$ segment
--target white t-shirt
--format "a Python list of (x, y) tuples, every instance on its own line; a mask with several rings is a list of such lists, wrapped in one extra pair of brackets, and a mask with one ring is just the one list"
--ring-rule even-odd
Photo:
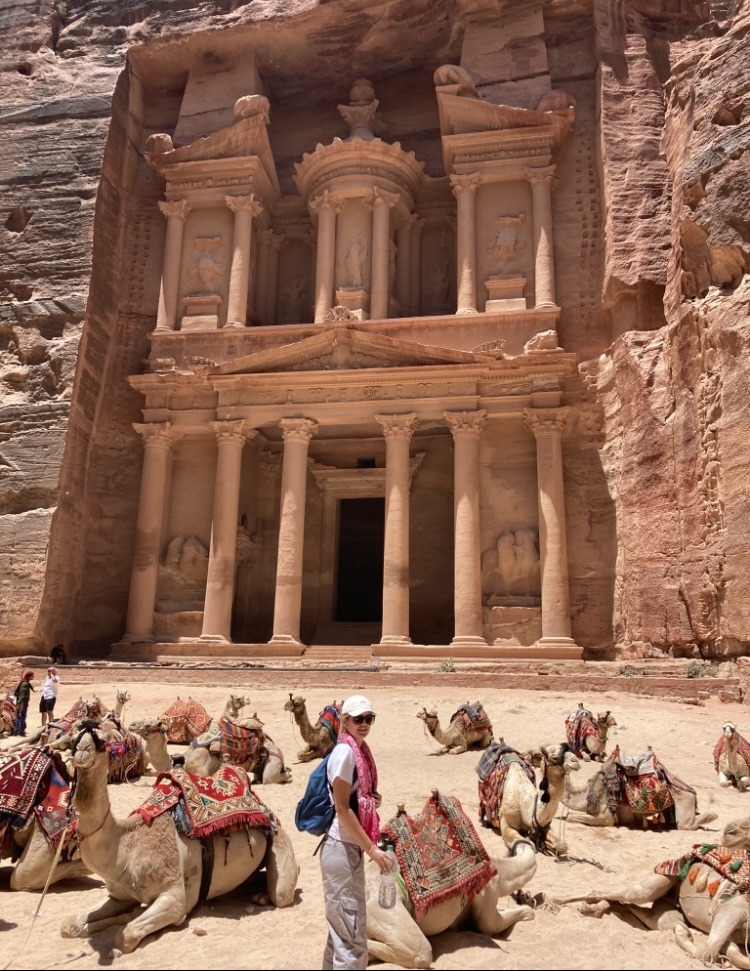
[[(350, 745), (343, 743), (335, 745), (328, 762), (327, 767), (328, 780), (332, 787), (335, 778), (340, 778), (352, 785), (353, 791), (357, 791), (357, 781), (353, 781), (356, 767), (356, 759), (355, 754)], [(329, 830), (330, 836), (341, 841), (357, 845), (339, 825), (339, 819), (337, 814)], [(333, 804), (333, 795), (331, 791), (330, 797)]]
[(58, 675), (47, 675), (42, 688), (41, 697), (46, 700), (50, 700), (57, 697), (59, 687), (60, 679)]

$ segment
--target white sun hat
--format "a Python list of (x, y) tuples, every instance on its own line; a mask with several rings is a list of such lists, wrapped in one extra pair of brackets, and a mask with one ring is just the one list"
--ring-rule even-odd
[(355, 695), (348, 698), (343, 702), (342, 711), (342, 716), (355, 716), (373, 712), (373, 707), (368, 698), (362, 695)]

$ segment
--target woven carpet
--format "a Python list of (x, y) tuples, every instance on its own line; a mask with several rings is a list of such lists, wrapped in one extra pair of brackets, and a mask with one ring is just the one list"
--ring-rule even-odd
[(233, 765), (253, 766), (262, 758), (265, 739), (261, 721), (257, 721), (257, 727), (241, 726), (224, 717), (219, 722), (220, 746), (221, 755)]
[(486, 885), (497, 872), (460, 803), (455, 797), (438, 796), (430, 798), (421, 813), (414, 818), (402, 813), (391, 819), (382, 831), (383, 838), (393, 843), (402, 878), (406, 886), (416, 919), (423, 917), (438, 903), (460, 896), (468, 904)]
[(511, 747), (498, 743), (489, 746), (481, 758), (476, 770), (480, 778), (478, 789), (480, 807), (479, 812), (480, 821), (488, 820), (493, 827), (500, 827), (500, 808), (503, 799), (505, 782), (511, 766), (515, 764), (519, 765), (531, 783), (536, 787), (536, 778), (532, 767), (520, 753)]
[(593, 713), (585, 708), (580, 708), (566, 717), (565, 724), (567, 741), (577, 757), (584, 752), (588, 752), (584, 741), (591, 736), (598, 737)]
[(14, 825), (27, 821), (37, 800), (40, 789), (47, 784), (52, 765), (52, 759), (43, 749), (29, 748), (18, 754), (0, 754), (0, 816)]
[[(697, 880), (701, 879), (701, 864), (706, 864), (721, 877), (729, 880), (736, 885), (741, 892), (746, 893), (750, 890), (750, 860), (744, 850), (712, 844), (695, 844), (690, 852), (676, 859), (663, 861), (655, 867), (655, 873), (670, 876), (679, 876), (682, 880), (687, 879), (695, 885)], [(708, 880), (705, 887), (697, 888), (707, 890), (712, 898), (718, 889), (721, 880), (712, 881)]]
[(271, 830), (275, 828), (275, 822), (269, 810), (252, 792), (247, 774), (241, 767), (224, 765), (211, 777), (196, 776), (182, 769), (160, 774), (149, 798), (131, 813), (140, 815), (148, 825), (158, 816), (167, 811), (174, 810), (182, 803), (189, 824), (186, 835), (197, 838), (219, 832), (233, 826), (243, 826)]
[(119, 783), (132, 779), (139, 778), (145, 770), (146, 762), (142, 740), (138, 736), (124, 729), (124, 738), (107, 742), (107, 750), (109, 755), (108, 776), (108, 783)]
[(664, 812), (675, 804), (670, 787), (667, 781), (654, 774), (641, 775), (633, 777), (628, 776), (623, 773), (618, 773), (620, 783), (625, 799), (633, 812), (644, 815), (652, 815)]
[[(67, 779), (63, 774), (63, 763), (56, 760), (52, 767), (49, 783), (46, 791), (33, 810), (48, 843), (55, 849), (68, 822), (69, 815), (70, 789)], [(77, 813), (73, 813), (66, 837), (66, 847), (74, 840), (77, 832)]]
[(0, 708), (0, 719), (9, 725), (13, 726), (15, 722), (17, 714), (17, 703), (14, 695), (8, 694), (2, 701)]
[(457, 719), (461, 719), (470, 730), (478, 732), (492, 731), (492, 725), (488, 716), (482, 704), (478, 702), (474, 703), (461, 706), (451, 717), (450, 723), (452, 723)]
[(339, 730), (341, 709), (342, 705), (334, 702), (334, 704), (326, 707), (321, 711), (316, 724), (321, 725), (325, 727), (334, 743), (337, 741)]
[[(750, 768), (750, 744), (745, 738), (738, 734), (737, 739), (737, 753)], [(717, 772), (719, 771), (719, 761), (726, 748), (726, 737), (722, 734), (713, 751), (714, 767)]]
[(189, 698), (186, 702), (179, 698), (160, 716), (167, 724), (167, 741), (174, 743), (188, 743), (207, 730), (212, 720), (205, 709), (199, 702)]

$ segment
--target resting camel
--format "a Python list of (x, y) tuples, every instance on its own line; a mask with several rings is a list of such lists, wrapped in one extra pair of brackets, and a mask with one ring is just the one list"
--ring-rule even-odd
[(744, 792), (750, 785), (750, 744), (737, 730), (733, 723), (725, 723), (722, 729), (722, 734), (714, 749), (714, 766), (719, 776), (719, 784), (723, 787), (735, 786), (739, 791)]
[(567, 848), (565, 842), (551, 831), (551, 824), (563, 795), (565, 776), (580, 768), (580, 763), (566, 743), (541, 747), (532, 757), (540, 766), (542, 778), (537, 789), (533, 768), (527, 759), (516, 751), (502, 744), (490, 746), (480, 761), (477, 771), (479, 775), (480, 820), (486, 825), (499, 828), (506, 845), (510, 848), (517, 840), (529, 836), (539, 851), (563, 855)]
[(35, 746), (41, 744), (50, 744), (62, 737), (69, 735), (71, 729), (76, 722), (83, 718), (99, 718), (104, 710), (101, 700), (95, 695), (90, 702), (80, 697), (67, 714), (50, 722), (24, 739), (8, 747), (6, 751), (17, 752), (30, 746)]
[(340, 711), (340, 705), (327, 706), (320, 715), (315, 726), (310, 723), (306, 708), (306, 699), (301, 696), (293, 696), (290, 692), (289, 699), (284, 705), (284, 711), (290, 712), (294, 721), (299, 728), (307, 747), (298, 752), (297, 757), (300, 762), (308, 762), (318, 758), (323, 758), (336, 742), (338, 733), (338, 715)]
[[(185, 703), (178, 697), (174, 705), (159, 717), (167, 726), (168, 741), (175, 743), (190, 743), (217, 725), (221, 717), (236, 718), (250, 700), (241, 695), (231, 694), (218, 718), (211, 718), (202, 705), (191, 698)], [(201, 716), (201, 726), (197, 727), (184, 714), (178, 717), (169, 714), (170, 710), (178, 704), (193, 706)]]
[[(24, 826), (10, 828), (4, 839), (2, 833), (4, 825), (0, 824), (0, 858), (16, 858), (17, 862), (10, 877), (10, 889), (25, 891), (40, 891), (44, 889), (55, 861), (56, 849), (45, 834), (36, 812), (32, 811)], [(84, 876), (89, 872), (76, 854), (77, 842), (73, 839), (67, 839), (49, 884)], [(44, 805), (50, 791), (51, 765), (35, 795), (34, 808)], [(49, 758), (65, 784), (62, 798), (66, 800), (68, 791), (66, 770), (59, 757)], [(7, 755), (0, 758), (8, 759), (15, 756)]]
[[(626, 888), (560, 899), (556, 903), (586, 902), (581, 912), (598, 916), (613, 903), (624, 907), (650, 929), (674, 928), (676, 942), (683, 950), (706, 966), (715, 966), (721, 956), (725, 956), (732, 967), (750, 970), (750, 959), (747, 948), (750, 931), (750, 898), (748, 891), (750, 836), (750, 817), (743, 817), (727, 824), (719, 846), (695, 844), (681, 859), (660, 864), (639, 882)], [(708, 936), (696, 938), (691, 928), (695, 928)]]
[[(644, 829), (656, 825), (670, 829), (695, 830), (716, 820), (716, 813), (698, 813), (696, 791), (666, 769), (651, 751), (627, 759), (616, 748), (601, 769), (580, 789), (574, 788), (570, 779), (566, 779), (562, 801), (565, 806), (574, 811), (569, 821), (592, 826), (630, 826), (641, 825)], [(636, 768), (630, 777), (618, 760), (624, 757)]]
[[(79, 846), (83, 863), (104, 881), (108, 895), (91, 910), (64, 920), (61, 929), (62, 937), (87, 937), (114, 925), (123, 925), (115, 937), (115, 947), (126, 954), (134, 950), (145, 937), (171, 925), (179, 925), (198, 904), (236, 889), (264, 865), (266, 869), (267, 891), (255, 901), (283, 907), (293, 903), (299, 871), (291, 840), (279, 824), (273, 833), (257, 827), (236, 826), (200, 841), (179, 834), (171, 811), (165, 812), (153, 819), (150, 826), (137, 814), (120, 821), (113, 816), (107, 788), (106, 740), (94, 722), (85, 722), (75, 741), (71, 754), (76, 776), (75, 807), (79, 814)], [(210, 874), (204, 874), (204, 866), (210, 867)]]
[(0, 737), (11, 735), (14, 727), (17, 715), (17, 705), (14, 693), (7, 693), (5, 697), (0, 704)]
[(610, 711), (599, 712), (595, 717), (592, 712), (584, 707), (583, 703), (579, 703), (578, 709), (568, 715), (565, 721), (566, 734), (568, 743), (576, 756), (585, 761), (604, 761), (606, 753), (608, 730), (618, 724)]
[(234, 725), (258, 736), (257, 757), (248, 762), (237, 759), (231, 755), (222, 757), (222, 734), (221, 725), (224, 719), (219, 722), (218, 732), (210, 731), (205, 733), (193, 742), (193, 746), (184, 753), (184, 769), (196, 775), (214, 775), (223, 761), (242, 766), (252, 777), (252, 781), (257, 784), (291, 783), (291, 770), (285, 767), (283, 754), (280, 748), (264, 731), (261, 723), (257, 718), (227, 719)]
[(415, 716), (423, 721), (428, 731), (442, 746), (438, 754), (461, 754), (467, 751), (470, 746), (476, 746), (484, 749), (490, 744), (493, 738), (492, 726), (482, 705), (478, 702), (472, 705), (467, 704), (454, 713), (447, 729), (442, 730), (436, 711), (424, 708)]
[(523, 888), (533, 877), (537, 867), (535, 850), (530, 842), (521, 839), (511, 847), (509, 857), (490, 859), (498, 873), (472, 898), (458, 894), (435, 903), (426, 914), (415, 920), (410, 911), (405, 884), (399, 880), (400, 891), (393, 909), (384, 909), (377, 903), (381, 871), (374, 865), (368, 864), (366, 874), (368, 952), (375, 960), (396, 964), (408, 969), (426, 969), (432, 966), (433, 953), (429, 938), (445, 931), (471, 924), (481, 933), (490, 936), (497, 936), (517, 922), (534, 918), (534, 910), (529, 906), (513, 904), (503, 909), (498, 909), (498, 902)]
[(167, 747), (166, 732), (166, 727), (162, 721), (155, 722), (145, 719), (130, 724), (127, 729), (132, 734), (138, 736), (143, 740), (146, 765), (150, 764), (156, 773), (170, 771), (172, 763)]

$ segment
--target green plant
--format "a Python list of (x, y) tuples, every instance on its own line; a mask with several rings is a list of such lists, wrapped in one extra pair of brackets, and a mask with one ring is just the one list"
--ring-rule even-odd
[(445, 673), (455, 673), (455, 666), (454, 662), (452, 658), (447, 658), (441, 662), (438, 667), (438, 672)]
[(686, 668), (685, 677), (692, 679), (708, 677), (714, 677), (718, 676), (719, 670), (719, 663), (715, 661), (708, 663), (698, 661), (694, 661)]

